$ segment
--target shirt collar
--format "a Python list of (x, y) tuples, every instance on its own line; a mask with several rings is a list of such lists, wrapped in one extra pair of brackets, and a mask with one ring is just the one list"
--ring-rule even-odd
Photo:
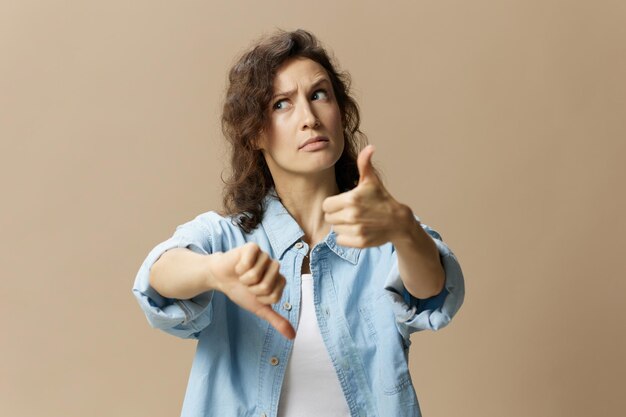
[(336, 234), (331, 226), (331, 232), (326, 236), (325, 242), (329, 248), (339, 256), (353, 264), (357, 264), (358, 259), (361, 249), (352, 247), (343, 246), (336, 243)]
[[(274, 190), (275, 189), (271, 189), (264, 199), (264, 212), (263, 219), (261, 223), (266, 232), (272, 247), (279, 259), (282, 259), (285, 251), (304, 236), (304, 232), (295, 220), (280, 201)], [(355, 248), (343, 246), (336, 243), (336, 235), (331, 226), (331, 230), (324, 240), (324, 243), (337, 255), (353, 264), (357, 263), (360, 252), (360, 248)]]

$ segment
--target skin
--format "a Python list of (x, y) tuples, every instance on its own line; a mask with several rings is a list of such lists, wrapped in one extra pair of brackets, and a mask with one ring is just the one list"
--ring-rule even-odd
[[(270, 123), (261, 134), (257, 146), (262, 152), (277, 186), (295, 188), (300, 185), (312, 186), (323, 184), (335, 184), (334, 165), (342, 154), (344, 146), (343, 130), (340, 110), (335, 98), (329, 76), (322, 66), (310, 59), (292, 59), (283, 64), (278, 70), (274, 85), (274, 96), (268, 109)], [(308, 153), (298, 148), (308, 139), (317, 136), (325, 136), (329, 140), (327, 149)]]
[[(287, 61), (278, 69), (273, 86), (275, 96), (267, 110), (269, 114), (269, 124), (259, 135), (256, 146), (263, 154), (273, 177), (276, 190), (284, 206), (304, 231), (304, 240), (312, 247), (324, 238), (332, 227), (337, 235), (337, 243), (345, 246), (365, 248), (392, 242), (397, 252), (400, 275), (407, 290), (416, 298), (428, 298), (442, 291), (445, 276), (434, 241), (420, 226), (409, 207), (399, 202), (389, 193), (373, 170), (371, 160), (374, 150), (371, 145), (362, 150), (357, 161), (360, 177), (357, 188), (340, 194), (335, 178), (335, 164), (343, 152), (344, 140), (340, 109), (335, 99), (328, 75), (323, 67), (310, 59), (296, 58)], [(190, 298), (205, 291), (215, 289), (223, 292), (235, 303), (266, 320), (288, 339), (295, 338), (295, 331), (287, 320), (270, 307), (281, 298), (287, 280), (279, 272), (279, 264), (253, 242), (227, 252), (201, 256), (183, 248), (167, 251), (152, 268), (151, 285), (164, 296), (174, 298)], [(318, 136), (325, 136), (329, 142), (321, 149), (309, 152), (299, 148), (306, 140)], [(304, 261), (302, 273), (308, 272), (308, 264)]]
[(360, 178), (357, 188), (325, 199), (322, 208), (325, 214), (325, 220), (332, 225), (337, 235), (337, 243), (341, 245), (360, 248), (375, 247), (391, 241), (397, 251), (399, 271), (404, 285), (410, 294), (417, 298), (425, 299), (438, 294), (443, 288), (445, 280), (445, 273), (439, 257), (439, 252), (434, 241), (423, 229), (415, 218), (411, 208), (399, 202), (387, 191), (379, 177), (374, 173), (371, 161), (374, 150), (373, 145), (369, 145), (359, 154), (357, 162)]

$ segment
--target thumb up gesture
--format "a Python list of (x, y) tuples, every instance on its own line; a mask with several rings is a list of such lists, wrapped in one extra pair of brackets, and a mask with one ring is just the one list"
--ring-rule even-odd
[(337, 243), (340, 245), (359, 248), (378, 246), (396, 239), (402, 232), (401, 225), (406, 223), (398, 220), (413, 215), (409, 207), (397, 202), (385, 188), (373, 167), (371, 161), (375, 148), (371, 145), (367, 145), (358, 156), (357, 163), (360, 176), (358, 184), (354, 189), (325, 199), (322, 206), (325, 216), (325, 221), (331, 224), (337, 236)]

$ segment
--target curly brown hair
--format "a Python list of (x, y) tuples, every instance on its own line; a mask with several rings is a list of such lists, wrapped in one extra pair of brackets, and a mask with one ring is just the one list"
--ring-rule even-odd
[(278, 69), (288, 59), (299, 57), (308, 58), (322, 65), (329, 75), (341, 115), (345, 143), (343, 152), (335, 166), (335, 176), (340, 192), (350, 191), (358, 184), (359, 174), (356, 161), (359, 152), (368, 141), (360, 129), (360, 118), (358, 105), (349, 93), (351, 78), (347, 72), (338, 71), (324, 48), (313, 34), (304, 30), (287, 31), (279, 29), (274, 33), (257, 41), (238, 60), (229, 72), (229, 84), (226, 94), (221, 121), (223, 133), (230, 145), (231, 172), (225, 183), (223, 194), (224, 214), (233, 216), (233, 221), (239, 228), (248, 233), (255, 229), (261, 221), (264, 214), (263, 199), (274, 186), (274, 182), (262, 152), (254, 147), (258, 135), (269, 122), (267, 110), (273, 94), (273, 82)]

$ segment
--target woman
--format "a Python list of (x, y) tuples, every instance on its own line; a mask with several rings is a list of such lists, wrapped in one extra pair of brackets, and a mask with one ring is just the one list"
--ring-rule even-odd
[(151, 325), (182, 338), (199, 339), (181, 415), (187, 416), (421, 416), (408, 368), (409, 334), (422, 329), (436, 330), (448, 324), (463, 302), (464, 280), (457, 260), (435, 231), (420, 223), (410, 208), (396, 201), (385, 188), (371, 162), (373, 147), (360, 148), (359, 113), (355, 101), (349, 96), (349, 76), (336, 70), (328, 56), (312, 34), (299, 30), (292, 32), (280, 31), (256, 43), (231, 69), (222, 120), (223, 132), (232, 145), (232, 175), (226, 183), (223, 214), (211, 210), (176, 228), (173, 236), (152, 249), (138, 272), (133, 290)]

